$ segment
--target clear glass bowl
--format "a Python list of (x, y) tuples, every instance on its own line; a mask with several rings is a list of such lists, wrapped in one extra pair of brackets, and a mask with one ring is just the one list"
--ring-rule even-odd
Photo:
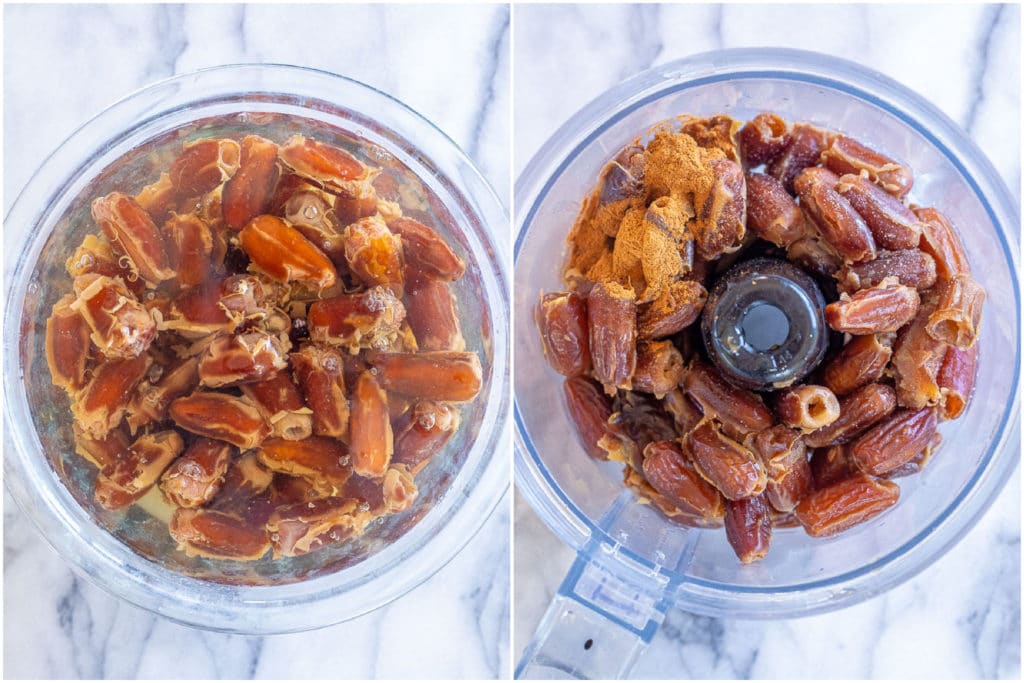
[[(9, 283), (4, 342), (5, 402), (10, 438), (4, 476), (13, 498), (51, 544), (76, 570), (113, 594), (171, 619), (210, 629), (243, 633), (289, 632), (328, 625), (368, 612), (420, 584), (453, 557), (484, 522), (509, 486), (506, 454), (509, 376), (508, 284), (501, 238), (509, 222), (499, 200), (474, 166), (449, 138), (407, 106), (363, 84), (324, 72), (278, 65), (241, 65), (215, 68), (166, 80), (129, 96), (84, 125), (44, 162), (21, 193), (6, 219)], [(463, 407), (463, 425), (455, 439), (416, 479), (421, 493), (412, 509), (374, 523), (361, 538), (302, 557), (246, 563), (190, 558), (177, 551), (164, 522), (135, 507), (114, 514), (96, 505), (91, 494), (95, 469), (74, 453), (67, 397), (50, 383), (43, 348), (45, 322), (53, 302), (71, 287), (63, 263), (94, 225), (89, 215), (89, 200), (117, 188), (134, 192), (155, 179), (187, 138), (256, 133), (280, 142), (295, 132), (344, 146), (403, 180), (403, 199), (441, 231), (467, 261), (467, 274), (454, 286), (468, 349), (479, 352), (485, 379), (478, 399)]]
[[(989, 162), (963, 131), (932, 105), (904, 87), (872, 70), (825, 55), (785, 49), (738, 49), (702, 54), (644, 72), (598, 97), (558, 130), (526, 167), (516, 185), (517, 235), (514, 251), (516, 483), (547, 526), (581, 554), (560, 592), (578, 603), (589, 603), (627, 627), (639, 593), (696, 613), (743, 618), (773, 618), (804, 615), (842, 607), (880, 593), (926, 568), (966, 534), (999, 492), (1019, 461), (1019, 445), (1011, 436), (1018, 418), (1019, 330), (1020, 301), (1017, 272), (1019, 216), (1016, 203)], [(593, 188), (602, 166), (624, 146), (657, 123), (684, 113), (703, 115), (723, 113), (745, 120), (768, 109), (791, 121), (804, 120), (844, 132), (908, 163), (916, 176), (910, 200), (942, 209), (960, 229), (976, 277), (988, 292), (980, 340), (980, 362), (975, 394), (966, 415), (940, 427), (945, 442), (922, 474), (898, 480), (903, 493), (898, 506), (872, 521), (831, 539), (811, 539), (800, 529), (776, 530), (768, 558), (747, 567), (738, 562), (721, 529), (699, 530), (676, 526), (623, 490), (621, 464), (594, 462), (577, 443), (561, 389), (562, 379), (544, 361), (533, 315), (539, 292), (565, 289), (560, 279), (566, 239), (584, 196)], [(606, 569), (597, 583), (608, 597), (608, 573), (631, 577), (628, 601), (600, 601), (601, 590), (580, 587), (594, 563)], [(633, 634), (645, 641), (653, 633), (640, 618)], [(527, 659), (545, 648), (538, 641)], [(558, 619), (550, 611), (544, 629)]]

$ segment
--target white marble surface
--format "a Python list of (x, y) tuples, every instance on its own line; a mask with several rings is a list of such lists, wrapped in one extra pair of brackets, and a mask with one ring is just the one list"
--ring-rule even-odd
[[(507, 205), (509, 180), (509, 12), (505, 6), (353, 6), (349, 5), (27, 6), (5, 6), (4, 176), (5, 212), (40, 161), (80, 124), (112, 102), (153, 81), (206, 66), (236, 62), (284, 62), (319, 68), (352, 76), (396, 96), (433, 121), (471, 155)], [(4, 510), (4, 670), (7, 677), (76, 678), (491, 678), (509, 675), (509, 508), (507, 495), (481, 531), (451, 563), (420, 587), (383, 609), (341, 625), (305, 634), (257, 638), (219, 635), (181, 627), (128, 605), (76, 577), (8, 500)]]
[[(1020, 7), (888, 6), (881, 5), (717, 6), (551, 6), (529, 5), (514, 8), (515, 173), (519, 173), (546, 138), (578, 109), (619, 81), (651, 66), (710, 49), (765, 45), (795, 47), (831, 53), (877, 69), (924, 95), (967, 129), (988, 155), (1016, 195), (1020, 184)], [(844, 610), (810, 618), (769, 622), (705, 618), (673, 609), (632, 675), (642, 678), (1020, 678), (1020, 475), (1019, 468), (991, 509), (959, 545), (916, 578), (882, 596)], [(513, 654), (517, 661), (573, 557), (517, 495), (515, 510), (515, 618)]]

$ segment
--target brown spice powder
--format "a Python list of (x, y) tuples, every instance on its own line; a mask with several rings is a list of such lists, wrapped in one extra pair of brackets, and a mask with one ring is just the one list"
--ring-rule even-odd
[(683, 262), (677, 245), (670, 235), (660, 229), (651, 222), (644, 221), (645, 228), (643, 237), (641, 262), (647, 289), (638, 300), (645, 301), (653, 299), (666, 287), (676, 280), (683, 272)]
[[(699, 139), (666, 125), (656, 129), (645, 149), (638, 147), (636, 141), (626, 148), (636, 154), (643, 149), (642, 188), (638, 196), (623, 197), (621, 192), (606, 192), (605, 182), (626, 172), (619, 155), (602, 170), (601, 179), (594, 191), (586, 198), (569, 238), (570, 256), (563, 275), (572, 288), (581, 275), (592, 282), (614, 282), (636, 291), (637, 302), (653, 301), (666, 288), (690, 271), (693, 263), (693, 235), (700, 227), (694, 206), (704, 206), (712, 192), (715, 178), (711, 168), (711, 161), (729, 156), (724, 149), (731, 145), (737, 124), (726, 116), (709, 119), (688, 119), (683, 122)], [(636, 192), (636, 184), (631, 182), (630, 192)], [(640, 180), (629, 175), (631, 181)]]
[(612, 263), (613, 267), (613, 277), (617, 282), (631, 286), (638, 295), (646, 290), (646, 281), (642, 264), (644, 235), (646, 228), (644, 220), (645, 209), (639, 207), (628, 212), (623, 219), (614, 242)]
[(650, 197), (670, 196), (697, 206), (702, 205), (705, 197), (709, 194), (714, 178), (709, 165), (710, 159), (725, 156), (720, 150), (701, 148), (693, 138), (683, 133), (663, 129), (656, 132), (645, 151), (645, 185)]
[(700, 118), (684, 115), (679, 117), (681, 125), (680, 131), (692, 137), (701, 148), (718, 148), (729, 160), (740, 163), (737, 141), (737, 136), (742, 126), (740, 122), (726, 115), (715, 115), (709, 118)]
[(594, 215), (599, 203), (595, 192), (594, 193), (584, 199), (580, 213), (567, 239), (570, 249), (569, 259), (563, 275), (572, 288), (571, 282), (573, 274), (585, 274), (590, 280), (589, 271), (606, 255), (610, 260), (612, 241), (594, 220)]

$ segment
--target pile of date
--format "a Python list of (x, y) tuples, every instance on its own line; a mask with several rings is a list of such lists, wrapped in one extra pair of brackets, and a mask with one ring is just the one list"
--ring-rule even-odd
[[(565, 377), (564, 394), (584, 448), (595, 459), (625, 462), (625, 483), (639, 499), (681, 525), (705, 528), (722, 527), (739, 560), (747, 564), (767, 556), (773, 528), (798, 526), (814, 537), (832, 536), (874, 518), (898, 503), (898, 478), (919, 472), (939, 445), (938, 424), (961, 416), (973, 390), (984, 291), (974, 280), (958, 233), (941, 211), (908, 203), (913, 177), (910, 168), (848, 136), (804, 123), (790, 124), (775, 114), (763, 113), (744, 124), (722, 115), (706, 118), (681, 117), (674, 132), (707, 152), (714, 177), (706, 196), (660, 195), (644, 179), (654, 145), (631, 144), (606, 166), (592, 195), (585, 202), (569, 240), (572, 255), (563, 273), (569, 291), (542, 294), (537, 313), (544, 351), (551, 366)], [(824, 318), (835, 339), (823, 363), (798, 383), (771, 391), (754, 391), (735, 384), (703, 355), (699, 320), (715, 278), (747, 253), (767, 250), (815, 277), (827, 294)], [(642, 216), (643, 244), (674, 244), (680, 255), (679, 275), (656, 290), (606, 276), (620, 257), (615, 231), (632, 211)], [(677, 203), (686, 222), (672, 227), (664, 209)], [(589, 262), (574, 263), (589, 229)], [(593, 237), (597, 220), (605, 235)]]
[(450, 283), (464, 276), (465, 263), (433, 228), (403, 215), (401, 205), (374, 190), (379, 173), (343, 149), (297, 135), (280, 145), (253, 134), (241, 139), (202, 139), (188, 143), (160, 179), (133, 196), (117, 191), (92, 200), (92, 216), (99, 229), (87, 236), (67, 261), (70, 292), (56, 303), (47, 324), (46, 352), (53, 382), (69, 395), (77, 453), (97, 466), (94, 499), (110, 511), (127, 508), (156, 487), (173, 512), (168, 531), (186, 555), (235, 560), (298, 556), (358, 536), (376, 519), (409, 509), (419, 493), (413, 477), (447, 444), (460, 425), (459, 405), (476, 397), (482, 382), (478, 355), (466, 351)]

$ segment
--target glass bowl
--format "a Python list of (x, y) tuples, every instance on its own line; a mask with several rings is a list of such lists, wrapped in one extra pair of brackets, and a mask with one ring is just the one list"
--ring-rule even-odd
[[(509, 486), (506, 453), (509, 374), (508, 294), (507, 271), (500, 239), (509, 221), (498, 199), (475, 167), (449, 138), (407, 106), (361, 83), (324, 72), (280, 65), (239, 65), (209, 69), (160, 82), (123, 99), (80, 128), (45, 161), (16, 200), (6, 220), (9, 283), (4, 335), (5, 413), (10, 435), (4, 475), (12, 497), (47, 540), (76, 570), (111, 593), (168, 618), (209, 629), (253, 634), (297, 631), (332, 624), (370, 611), (418, 585), (451, 559), (481, 526)], [(71, 287), (63, 263), (86, 233), (96, 229), (89, 215), (89, 200), (117, 188), (133, 193), (156, 178), (187, 139), (256, 133), (280, 142), (295, 132), (343, 146), (401, 180), (404, 207), (409, 202), (446, 237), (467, 263), (467, 274), (453, 286), (468, 350), (478, 351), (484, 371), (483, 386), (475, 401), (463, 406), (462, 429), (416, 478), (421, 494), (410, 510), (374, 523), (362, 537), (302, 557), (246, 563), (187, 557), (176, 549), (163, 521), (136, 507), (110, 513), (94, 503), (91, 491), (96, 469), (74, 454), (68, 398), (50, 382), (43, 347), (45, 322), (53, 302)]]
[[(1019, 461), (1019, 444), (1011, 437), (1018, 418), (1019, 332), (1020, 302), (1017, 271), (1019, 217), (1017, 205), (993, 167), (965, 133), (935, 107), (901, 85), (867, 68), (822, 54), (783, 49), (739, 49), (705, 53), (644, 72), (598, 97), (563, 125), (528, 164), (517, 183), (514, 270), (516, 481), (520, 491), (550, 528), (580, 554), (554, 605), (523, 661), (567, 672), (552, 645), (568, 623), (590, 623), (583, 615), (592, 613), (647, 643), (668, 604), (701, 614), (742, 618), (780, 618), (823, 612), (867, 599), (907, 579), (934, 562), (968, 532), (997, 495)], [(762, 111), (774, 111), (790, 121), (809, 121), (850, 135), (909, 164), (916, 178), (910, 201), (939, 208), (959, 226), (976, 277), (988, 292), (980, 338), (980, 362), (974, 398), (963, 417), (940, 427), (944, 442), (922, 474), (898, 480), (902, 493), (899, 505), (874, 520), (830, 539), (811, 539), (800, 529), (776, 529), (767, 559), (745, 566), (738, 562), (721, 529), (707, 531), (676, 526), (647, 506), (638, 505), (622, 483), (622, 465), (593, 461), (577, 443), (561, 389), (562, 378), (545, 363), (533, 315), (540, 292), (565, 289), (560, 277), (566, 238), (585, 195), (593, 188), (601, 168), (624, 146), (659, 122), (683, 114), (710, 115), (723, 112), (743, 121)], [(636, 654), (624, 646), (615, 667)], [(537, 673), (526, 665), (519, 674)]]

